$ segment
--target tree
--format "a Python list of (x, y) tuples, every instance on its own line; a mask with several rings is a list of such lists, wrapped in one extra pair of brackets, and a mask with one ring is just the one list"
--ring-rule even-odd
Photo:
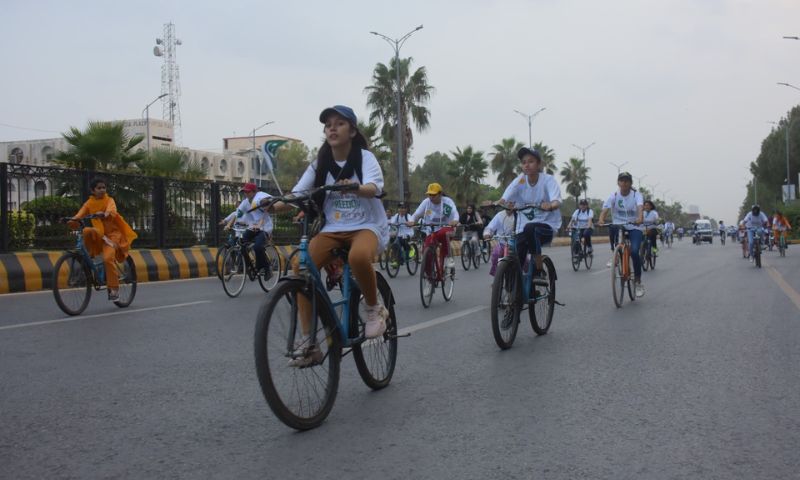
[(89, 121), (86, 128), (82, 131), (75, 127), (71, 127), (69, 132), (61, 134), (70, 146), (67, 151), (56, 154), (54, 162), (75, 169), (114, 171), (126, 170), (131, 166), (145, 157), (146, 152), (133, 150), (143, 139), (142, 135), (130, 138), (125, 134), (123, 122), (109, 122)]
[(586, 190), (588, 179), (588, 169), (585, 165), (584, 161), (575, 157), (571, 157), (568, 162), (565, 162), (560, 172), (563, 181), (566, 185), (567, 192), (575, 198), (577, 202), (582, 192)]
[(448, 155), (437, 151), (425, 156), (423, 165), (415, 168), (409, 179), (409, 187), (411, 199), (418, 201), (423, 198), (428, 184), (434, 182), (440, 183), (446, 190), (449, 186), (447, 181), (452, 162)]
[(302, 142), (289, 141), (280, 146), (276, 152), (276, 160), (275, 175), (279, 184), (284, 191), (286, 191), (294, 186), (305, 171), (312, 160), (308, 147)]
[(497, 181), (502, 188), (511, 183), (517, 175), (521, 172), (517, 153), (524, 145), (513, 137), (502, 139), (501, 142), (493, 146), (493, 156), (491, 162), (491, 168), (493, 172), (497, 174)]
[(451, 179), (450, 187), (458, 205), (477, 202), (478, 196), (480, 192), (480, 182), (486, 175), (489, 163), (484, 160), (484, 151), (475, 151), (472, 146), (467, 146), (462, 150), (458, 147), (451, 153), (453, 160), (448, 173)]
[(540, 153), (542, 161), (542, 171), (543, 171), (551, 175), (555, 174), (556, 164), (555, 166), (556, 157), (555, 152), (549, 147), (541, 142), (538, 142), (533, 145), (534, 150), (536, 150)]
[(372, 120), (367, 123), (361, 122), (358, 123), (358, 129), (366, 138), (369, 149), (376, 157), (382, 169), (384, 177), (384, 190), (390, 194), (391, 198), (398, 199), (402, 198), (397, 187), (397, 164), (393, 160), (392, 152), (390, 147), (380, 130), (380, 125)]
[(190, 159), (187, 151), (173, 148), (155, 148), (151, 150), (150, 154), (136, 161), (136, 165), (141, 172), (147, 176), (157, 176), (173, 178), (192, 181), (197, 181), (205, 179), (207, 175), (207, 168), (202, 167), (198, 161)]
[[(367, 106), (372, 109), (368, 120), (378, 122), (381, 126), (381, 136), (390, 144), (396, 160), (398, 153), (395, 133), (398, 122), (402, 118), (404, 149), (402, 153), (404, 178), (409, 181), (408, 153), (413, 145), (413, 131), (410, 125), (409, 118), (419, 133), (429, 129), (430, 111), (426, 106), (435, 88), (428, 84), (427, 72), (424, 66), (417, 69), (410, 75), (410, 69), (413, 59), (409, 57), (397, 61), (392, 57), (388, 66), (379, 62), (373, 70), (372, 83), (363, 90), (367, 95)], [(400, 79), (400, 116), (397, 115), (397, 75), (398, 71)]]

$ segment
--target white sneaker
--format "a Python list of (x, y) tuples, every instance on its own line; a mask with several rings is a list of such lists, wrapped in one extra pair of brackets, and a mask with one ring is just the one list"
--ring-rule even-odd
[(641, 282), (635, 282), (635, 295), (638, 299), (639, 298), (643, 297), (645, 294), (645, 289)]
[(455, 266), (455, 262), (454, 258), (450, 257), (447, 257), (445, 261), (445, 266), (448, 268), (454, 268)]
[(365, 309), (367, 314), (367, 319), (365, 323), (365, 338), (374, 338), (382, 336), (386, 330), (386, 321), (389, 317), (389, 311), (380, 303), (373, 306), (367, 305)]
[(607, 269), (608, 268), (611, 268), (613, 263), (613, 256), (606, 264)]
[(303, 368), (318, 364), (322, 361), (324, 357), (321, 350), (318, 345), (311, 346), (311, 337), (305, 336), (295, 341), (293, 356), (295, 356), (287, 363), (291, 367)]

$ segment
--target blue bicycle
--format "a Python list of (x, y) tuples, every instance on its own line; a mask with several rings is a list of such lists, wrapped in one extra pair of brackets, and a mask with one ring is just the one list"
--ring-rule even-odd
[[(83, 312), (88, 305), (93, 289), (97, 291), (105, 289), (105, 267), (101, 256), (94, 261), (87, 251), (83, 242), (82, 228), (90, 225), (88, 221), (94, 218), (102, 218), (102, 214), (92, 214), (75, 221), (81, 226), (71, 232), (76, 236), (76, 247), (65, 252), (54, 264), (52, 280), (52, 288), (55, 300), (60, 309), (69, 315), (78, 315)], [(135, 263), (129, 255), (123, 262), (115, 262), (119, 280), (119, 297), (113, 303), (121, 308), (129, 306), (135, 297), (137, 286)], [(73, 220), (65, 217), (62, 222)]]
[[(532, 257), (526, 270), (522, 269), (525, 258), (520, 258), (516, 250), (516, 235), (511, 235), (508, 239), (507, 253), (499, 261), (492, 286), (491, 303), (491, 325), (494, 338), (500, 349), (507, 349), (511, 347), (515, 339), (520, 319), (521, 311), (528, 308), (531, 325), (537, 335), (545, 335), (549, 330), (554, 312), (557, 276), (553, 262), (548, 256), (542, 254), (542, 270), (538, 276), (534, 276), (535, 269)], [(539, 205), (527, 205), (514, 208), (502, 207), (514, 214), (514, 233), (517, 226), (518, 213), (528, 210), (536, 210)]]
[[(332, 409), (338, 388), (341, 358), (352, 352), (359, 373), (365, 384), (375, 390), (387, 387), (392, 377), (396, 363), (398, 333), (394, 307), (394, 298), (389, 284), (380, 273), (376, 272), (378, 292), (383, 303), (390, 313), (385, 333), (380, 338), (366, 339), (363, 332), (366, 315), (362, 292), (351, 275), (347, 249), (336, 249), (331, 253), (344, 261), (342, 277), (342, 298), (334, 302), (329, 296), (325, 285), (308, 252), (309, 227), (304, 218), (303, 231), (298, 250), (299, 273), (284, 276), (269, 293), (258, 314), (254, 341), (256, 369), (262, 393), (271, 409), (280, 420), (288, 426), (300, 430), (311, 429), (321, 424)], [(279, 197), (274, 200), (295, 205), (307, 214), (322, 210), (311, 198), (318, 191), (341, 191), (356, 190), (358, 184), (323, 186), (302, 194)]]

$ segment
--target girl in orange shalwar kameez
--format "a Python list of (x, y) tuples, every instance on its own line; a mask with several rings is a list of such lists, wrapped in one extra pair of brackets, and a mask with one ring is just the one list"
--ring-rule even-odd
[(107, 188), (106, 181), (100, 178), (95, 178), (90, 183), (92, 194), (72, 219), (76, 220), (92, 214), (103, 214), (102, 218), (91, 219), (92, 227), (84, 228), (82, 232), (85, 246), (90, 256), (94, 257), (101, 254), (104, 262), (109, 301), (118, 300), (119, 277), (116, 262), (123, 262), (127, 257), (130, 246), (137, 235), (117, 211), (116, 203), (106, 192)]

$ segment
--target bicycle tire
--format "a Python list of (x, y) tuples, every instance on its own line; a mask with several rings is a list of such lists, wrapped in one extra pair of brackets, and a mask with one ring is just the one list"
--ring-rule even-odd
[(761, 247), (760, 242), (756, 242), (755, 246), (754, 251), (755, 266), (758, 268), (761, 268)]
[(478, 270), (481, 261), (481, 257), (480, 244), (476, 242), (476, 243), (472, 244), (472, 263), (475, 270)]
[(612, 297), (617, 308), (621, 308), (624, 301), (624, 297), (625, 279), (623, 273), (623, 260), (621, 251), (618, 248), (615, 252), (611, 270), (612, 270)]
[[(330, 311), (324, 307), (317, 309), (319, 316), (318, 330), (314, 334), (315, 342), (319, 347), (327, 349), (319, 363), (302, 368), (289, 365), (288, 358), (292, 358), (293, 353), (288, 351), (287, 345), (296, 345), (299, 328), (297, 320), (297, 295), (303, 295), (310, 301), (309, 295), (305, 290), (305, 281), (300, 279), (284, 279), (270, 292), (259, 310), (254, 332), (254, 354), (256, 371), (262, 393), (273, 413), (286, 425), (297, 430), (308, 430), (319, 426), (327, 417), (333, 407), (338, 389), (341, 357), (341, 340)], [(293, 396), (301, 396), (303, 390), (308, 391), (313, 382), (314, 392), (319, 399), (319, 384), (323, 381), (327, 382), (322, 388), (321, 404), (312, 410), (311, 403), (306, 399), (290, 401)], [(284, 393), (278, 385), (286, 376), (291, 386)], [(316, 293), (318, 306), (324, 305), (324, 300)], [(288, 317), (284, 320), (282, 314), (288, 310)], [(323, 368), (327, 362), (327, 376)], [(293, 338), (287, 338), (293, 333)]]
[(472, 247), (471, 242), (467, 241), (461, 241), (461, 263), (464, 271), (468, 271), (471, 267)]
[[(396, 365), (397, 347), (397, 321), (394, 308), (394, 299), (392, 291), (387, 281), (380, 273), (376, 273), (378, 293), (384, 306), (389, 310), (389, 317), (386, 324), (386, 330), (382, 337), (366, 340), (362, 343), (354, 345), (352, 351), (354, 360), (361, 379), (368, 387), (374, 390), (379, 390), (387, 386), (390, 382)], [(351, 291), (350, 304), (351, 317), (350, 322), (351, 333), (354, 328), (359, 331), (360, 324), (359, 317), (364, 318), (365, 314), (358, 307), (364, 302), (360, 302), (361, 292), (355, 288)]]
[(655, 253), (651, 253), (650, 257), (649, 258), (650, 266), (650, 270), (653, 271), (655, 270), (656, 264), (657, 255)]
[(247, 278), (246, 265), (244, 258), (244, 253), (239, 245), (229, 249), (226, 253), (223, 262), (223, 275), (222, 282), (224, 291), (229, 297), (234, 298), (238, 296), (242, 291)]
[(386, 267), (386, 271), (390, 278), (394, 278), (398, 275), (400, 268), (400, 260), (402, 253), (402, 249), (398, 243), (392, 242), (389, 247), (385, 252), (387, 256)]
[(490, 242), (484, 239), (481, 243), (481, 253), (483, 261), (487, 265), (490, 261), (491, 257), (491, 253), (492, 247)]
[(502, 350), (510, 349), (515, 339), (518, 328), (521, 307), (520, 302), (521, 297), (520, 288), (521, 284), (519, 263), (513, 258), (502, 259), (498, 264), (492, 287), (490, 322), (494, 339), (498, 347)]
[(285, 260), (284, 263), (283, 268), (283, 272), (282, 276), (287, 276), (289, 272), (289, 268), (292, 267), (292, 263), (294, 259), (299, 253), (300, 252), (299, 248), (295, 248)]
[[(124, 308), (129, 306), (132, 302), (136, 294), (137, 288), (137, 277), (135, 265), (131, 256), (127, 256), (124, 262), (116, 263), (115, 268), (118, 268), (120, 285), (118, 291), (120, 299), (113, 302), (117, 307)], [(119, 265), (125, 265), (121, 269)]]
[(92, 277), (89, 268), (80, 254), (73, 252), (68, 252), (59, 257), (54, 266), (52, 280), (52, 288), (55, 300), (59, 308), (65, 313), (73, 316), (78, 315), (85, 310), (91, 297)]
[[(445, 261), (442, 274), (442, 294), (445, 301), (448, 302), (453, 298), (454, 291), (455, 277), (455, 267), (449, 268), (446, 265)], [(452, 256), (452, 250), (451, 253)]]
[(268, 293), (277, 283), (280, 277), (280, 272), (282, 272), (282, 257), (277, 249), (274, 245), (267, 245), (265, 248), (265, 252), (270, 273), (269, 279), (265, 279), (262, 275), (258, 275), (258, 281), (260, 286), (265, 293)]
[(643, 271), (649, 271), (649, 257), (648, 252), (649, 248), (649, 242), (643, 242), (639, 253), (641, 266)]
[(436, 272), (435, 259), (435, 251), (430, 247), (425, 247), (423, 251), (423, 259), (420, 277), (420, 292), (422, 304), (424, 308), (428, 308), (430, 306), (436, 285), (435, 276)]
[(580, 243), (577, 241), (573, 241), (571, 248), (571, 262), (573, 270), (577, 272), (579, 270), (581, 261), (580, 248)]
[(584, 263), (587, 270), (590, 270), (593, 264), (593, 253), (589, 253), (585, 252), (584, 259)]
[(406, 263), (407, 270), (410, 276), (414, 276), (418, 269), (420, 261), (418, 245), (414, 242), (409, 242), (409, 252), (408, 257)]
[(552, 323), (555, 305), (556, 287), (556, 281), (557, 277), (554, 265), (551, 259), (547, 256), (543, 256), (543, 269), (546, 273), (548, 282), (547, 289), (547, 296), (537, 300), (534, 304), (529, 305), (529, 319), (534, 332), (538, 335), (546, 335)]

